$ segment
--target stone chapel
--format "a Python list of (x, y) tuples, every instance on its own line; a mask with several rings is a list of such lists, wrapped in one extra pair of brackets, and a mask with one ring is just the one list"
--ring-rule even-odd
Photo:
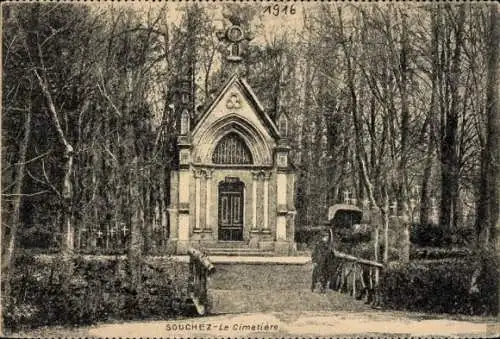
[(171, 173), (170, 241), (178, 254), (185, 253), (190, 246), (208, 249), (222, 247), (249, 248), (278, 255), (290, 255), (294, 249), (295, 214), (294, 199), (295, 172), (289, 160), (288, 123), (286, 115), (279, 115), (276, 122), (271, 119), (245, 80), (234, 74), (221, 88), (215, 98), (198, 119), (195, 125), (191, 127), (189, 113), (185, 110), (181, 116), (181, 126), (178, 141), (179, 162), (178, 170)]

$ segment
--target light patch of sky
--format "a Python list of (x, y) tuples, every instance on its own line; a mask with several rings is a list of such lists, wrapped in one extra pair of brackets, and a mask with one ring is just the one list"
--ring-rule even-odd
[[(304, 12), (316, 5), (305, 3), (293, 3), (295, 14), (290, 14), (290, 8), (291, 4), (285, 2), (270, 4), (263, 2), (264, 3), (236, 4), (242, 8), (250, 6), (258, 9), (257, 20), (254, 20), (254, 24), (262, 24), (263, 28), (260, 32), (261, 34), (255, 36), (255, 43), (264, 43), (270, 40), (274, 35), (284, 33), (290, 34), (292, 40), (299, 37), (297, 33), (303, 28), (303, 18)], [(193, 6), (193, 3), (178, 2), (160, 3), (120, 2), (102, 2), (98, 4), (86, 4), (90, 6), (94, 6), (99, 9), (112, 8), (133, 8), (137, 13), (142, 14), (145, 18), (150, 10), (159, 9), (166, 6), (168, 15), (168, 22), (173, 25), (179, 25), (182, 18), (182, 10), (188, 6)], [(205, 3), (201, 2), (198, 6), (204, 7), (218, 29), (223, 27), (223, 15), (222, 17), (223, 4), (219, 3)], [(275, 5), (279, 5), (281, 13), (276, 16), (266, 11), (266, 7)], [(285, 15), (284, 6), (289, 6)]]
[[(255, 3), (231, 4), (234, 6), (241, 6), (241, 8), (251, 6), (257, 9), (256, 16), (251, 24), (254, 28), (257, 27), (252, 44), (264, 46), (277, 38), (279, 39), (286, 35), (288, 42), (297, 42), (300, 38), (304, 20), (304, 14), (316, 5), (305, 3), (293, 3), (295, 14), (290, 14), (291, 3), (264, 3)], [(148, 14), (153, 14), (163, 8), (167, 14), (166, 21), (169, 26), (178, 26), (181, 22), (183, 14), (183, 10), (188, 6), (193, 6), (193, 3), (179, 2), (155, 3), (133, 2), (102, 2), (98, 4), (86, 4), (89, 6), (95, 6), (96, 10), (111, 13), (107, 9), (129, 8), (133, 10), (147, 21)], [(219, 3), (202, 3), (196, 3), (205, 9), (217, 29), (223, 29), (226, 24), (223, 15), (223, 4)], [(152, 105), (158, 119), (163, 115), (163, 110), (165, 106), (163, 102), (162, 88), (152, 88), (149, 100)], [(265, 11), (270, 6), (275, 6), (279, 5), (280, 15), (273, 15), (274, 11)], [(219, 65), (214, 65), (215, 69)]]
[[(312, 7), (307, 4), (294, 4), (295, 14), (289, 14), (290, 4), (279, 4), (282, 12), (283, 13), (277, 16), (267, 13), (266, 9), (269, 5), (265, 3), (240, 4), (236, 4), (242, 8), (249, 7), (258, 8), (257, 21), (263, 24), (265, 32), (271, 33), (281, 31), (291, 31), (302, 28), (303, 24), (303, 12), (306, 7)], [(218, 25), (218, 28), (222, 28), (223, 18), (222, 14), (223, 8), (223, 4), (217, 3), (201, 3), (199, 5), (205, 8), (208, 14), (212, 16), (214, 24)], [(183, 8), (191, 5), (184, 3), (172, 3), (171, 9), (177, 12)], [(173, 15), (172, 22), (176, 23), (180, 22), (180, 16)], [(286, 5), (288, 9), (287, 8), (288, 13), (284, 15), (283, 8)], [(256, 40), (264, 38), (256, 36)]]

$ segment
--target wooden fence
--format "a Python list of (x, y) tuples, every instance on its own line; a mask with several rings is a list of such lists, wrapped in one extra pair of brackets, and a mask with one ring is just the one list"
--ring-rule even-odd
[(371, 302), (375, 296), (374, 292), (379, 282), (380, 271), (384, 269), (384, 265), (378, 262), (361, 258), (332, 249), (335, 260), (339, 260), (336, 272), (334, 289), (351, 294), (354, 297), (359, 299), (366, 297), (367, 301)]

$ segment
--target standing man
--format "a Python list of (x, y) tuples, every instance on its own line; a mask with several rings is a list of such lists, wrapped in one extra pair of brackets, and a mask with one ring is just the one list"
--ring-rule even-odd
[(331, 252), (333, 243), (332, 245), (333, 238), (331, 229), (326, 229), (321, 231), (319, 238), (315, 242), (314, 247), (312, 253), (312, 260), (313, 268), (311, 290), (313, 292), (317, 284), (319, 281), (321, 288), (320, 292), (324, 292), (326, 288), (329, 281), (330, 271), (329, 266), (331, 265), (330, 261), (333, 254)]

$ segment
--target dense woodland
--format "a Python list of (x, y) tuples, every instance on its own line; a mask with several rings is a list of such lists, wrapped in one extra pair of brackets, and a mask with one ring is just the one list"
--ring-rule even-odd
[[(302, 6), (293, 14), (301, 25), (277, 30), (265, 26), (270, 15), (261, 5), (235, 5), (214, 6), (165, 4), (161, 6), (89, 6), (62, 4), (20, 4), (3, 6), (2, 86), (2, 264), (9, 265), (16, 246), (48, 248), (71, 247), (68, 231), (77, 233), (75, 248), (129, 249), (134, 254), (160, 252), (168, 238), (169, 174), (176, 164), (175, 145), (180, 107), (189, 106), (194, 122), (227, 76), (220, 52), (225, 46), (216, 38), (222, 22), (235, 18), (256, 38), (244, 46), (245, 76), (272, 118), (286, 112), (290, 120), (293, 163), (297, 169), (296, 198), (297, 228), (322, 223), (331, 204), (342, 201), (347, 190), (360, 204), (363, 200), (386, 216), (392, 204), (403, 214), (418, 211), (418, 223), (429, 224), (433, 200), (439, 213), (438, 225), (449, 231), (466, 226), (476, 229), (479, 246), (493, 245), (498, 217), (499, 180), (498, 43), (500, 39), (498, 6), (483, 4), (355, 5), (333, 4)], [(102, 245), (103, 237), (84, 235), (92, 231), (109, 233), (114, 245)]]

